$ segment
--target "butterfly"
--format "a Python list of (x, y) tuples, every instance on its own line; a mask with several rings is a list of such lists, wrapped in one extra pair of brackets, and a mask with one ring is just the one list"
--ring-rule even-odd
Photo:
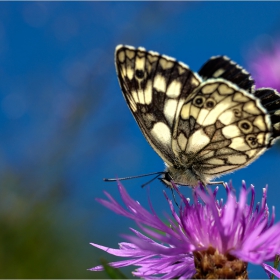
[(205, 186), (210, 183), (213, 179), (246, 166), (256, 159), (273, 144), (276, 138), (280, 136), (280, 95), (276, 90), (269, 88), (255, 89), (254, 81), (247, 71), (225, 56), (216, 56), (209, 59), (197, 73), (191, 71), (187, 65), (172, 58), (152, 51), (146, 51), (143, 47), (136, 48), (124, 45), (117, 45), (115, 55), (115, 64), (120, 86), (126, 101), (134, 117), (146, 139), (152, 147), (163, 160), (167, 169), (161, 173), (161, 179), (167, 186), (172, 187), (171, 180), (179, 185), (194, 187), (200, 182)]

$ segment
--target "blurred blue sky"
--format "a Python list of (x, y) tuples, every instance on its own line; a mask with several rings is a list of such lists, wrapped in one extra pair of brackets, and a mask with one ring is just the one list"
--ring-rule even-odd
[[(75, 225), (77, 239), (71, 243), (82, 251), (72, 258), (80, 258), (81, 277), (94, 277), (91, 271), (84, 275), (86, 269), (98, 264), (99, 255), (110, 257), (87, 244), (93, 242), (114, 247), (123, 239), (118, 235), (127, 232), (131, 222), (117, 216), (94, 201), (95, 197), (103, 197), (103, 189), (117, 196), (116, 184), (103, 182), (101, 178), (142, 174), (163, 170), (163, 162), (146, 142), (124, 101), (118, 84), (114, 63), (114, 51), (117, 44), (125, 44), (144, 47), (173, 57), (189, 65), (196, 72), (208, 58), (214, 55), (225, 54), (250, 71), (249, 58), (253, 59), (280, 36), (280, 2), (0, 2), (0, 167), (2, 187), (1, 193), (7, 192), (16, 212), (24, 210), (31, 202), (42, 201), (50, 192), (57, 191), (54, 196), (60, 196), (55, 208), (60, 214), (59, 218), (54, 214), (51, 203), (48, 211), (62, 228), (64, 223)], [(280, 193), (280, 151), (279, 146), (271, 149), (248, 167), (222, 178), (226, 181), (231, 179), (238, 190), (242, 179), (256, 186), (258, 201), (264, 184), (269, 184), (268, 203), (276, 206), (276, 219), (280, 219), (279, 197)], [(140, 187), (146, 178), (123, 182), (129, 193), (147, 206), (146, 191)], [(150, 187), (150, 194), (160, 214), (166, 207), (162, 192), (164, 188), (159, 182), (153, 182)], [(267, 277), (261, 268), (251, 266), (249, 278)], [(190, 189), (184, 188), (185, 196), (191, 195)], [(18, 206), (17, 200), (26, 201)], [(15, 182), (9, 178), (17, 178)]]

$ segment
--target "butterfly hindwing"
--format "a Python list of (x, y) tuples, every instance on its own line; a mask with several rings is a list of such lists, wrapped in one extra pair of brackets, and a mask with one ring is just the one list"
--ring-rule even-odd
[(173, 128), (181, 107), (186, 98), (201, 82), (200, 78), (195, 74), (189, 70), (188, 66), (178, 62), (174, 59), (169, 57), (160, 55), (155, 52), (148, 52), (141, 48), (136, 49), (131, 47), (121, 45), (116, 48), (116, 65), (119, 81), (125, 98), (140, 128), (148, 141), (158, 154), (170, 165), (174, 164), (174, 154), (171, 147), (171, 141)]
[(260, 88), (262, 89), (258, 89), (254, 92), (254, 96), (256, 96), (260, 101), (263, 106), (267, 111), (272, 124), (273, 130), (269, 145), (274, 142), (276, 138), (280, 137), (280, 95), (276, 90), (269, 88)]
[(222, 79), (210, 79), (202, 83), (198, 89), (188, 98), (182, 107), (178, 120), (177, 129), (177, 135), (173, 141), (172, 146), (181, 165), (187, 168), (192, 168), (201, 180), (229, 172), (233, 171), (247, 165), (265, 151), (271, 134), (270, 129), (270, 121), (260, 103), (255, 97), (231, 83)]

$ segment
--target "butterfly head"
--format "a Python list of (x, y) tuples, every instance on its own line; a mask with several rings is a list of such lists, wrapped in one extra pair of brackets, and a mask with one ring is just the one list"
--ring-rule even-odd
[(200, 181), (205, 187), (210, 180), (210, 178), (206, 178), (203, 174), (203, 173), (199, 172), (199, 167), (195, 167), (194, 164), (192, 167), (188, 168), (181, 168), (174, 166), (168, 166), (168, 164), (165, 172), (160, 179), (165, 185), (171, 188), (173, 187), (171, 181), (175, 183), (176, 184), (183, 186), (195, 187), (199, 185)]

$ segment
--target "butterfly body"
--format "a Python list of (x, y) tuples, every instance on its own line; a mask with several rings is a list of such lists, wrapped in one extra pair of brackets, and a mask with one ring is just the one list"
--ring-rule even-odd
[(196, 186), (200, 180), (206, 186), (212, 179), (246, 166), (262, 154), (280, 134), (280, 95), (272, 89), (262, 89), (255, 92), (253, 80), (246, 71), (226, 57), (212, 57), (201, 69), (198, 74), (190, 70), (188, 66), (169, 57), (140, 48), (136, 49), (128, 46), (121, 45), (116, 48), (116, 66), (121, 89), (128, 105), (141, 130), (149, 143), (164, 161), (167, 168), (161, 180), (169, 186), (171, 180), (180, 185)]

